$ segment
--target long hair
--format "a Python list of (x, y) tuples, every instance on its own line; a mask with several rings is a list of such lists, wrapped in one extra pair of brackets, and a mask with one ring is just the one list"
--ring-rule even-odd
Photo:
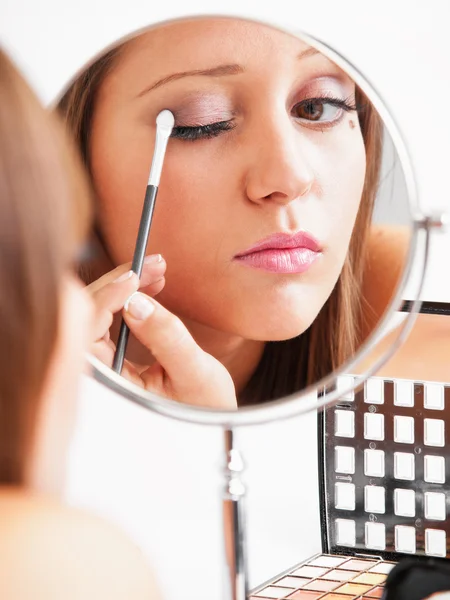
[(74, 257), (75, 249), (85, 236), (90, 218), (87, 183), (74, 163), (76, 156), (75, 149), (70, 149), (62, 125), (42, 108), (33, 93), (5, 54), (0, 49), (0, 412), (0, 484), (24, 485), (26, 477), (28, 459), (32, 451), (40, 408), (40, 400), (58, 334), (59, 304), (62, 278)]
[[(356, 88), (356, 105), (366, 153), (366, 173), (362, 196), (346, 259), (340, 276), (330, 296), (312, 325), (301, 335), (290, 340), (266, 343), (262, 358), (255, 372), (238, 400), (240, 406), (265, 402), (293, 393), (322, 378), (354, 354), (360, 341), (363, 321), (363, 305), (361, 294), (366, 249), (380, 172), (382, 145), (382, 124), (380, 118), (371, 104), (361, 90)], [(84, 71), (65, 93), (58, 106), (81, 151), (86, 166), (89, 171), (89, 139), (97, 95), (101, 85), (120, 54), (121, 46), (110, 51)]]

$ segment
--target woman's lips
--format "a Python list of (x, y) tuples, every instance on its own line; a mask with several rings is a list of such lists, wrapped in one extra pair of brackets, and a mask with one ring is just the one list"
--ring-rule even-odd
[(293, 235), (281, 233), (272, 235), (258, 242), (243, 252), (238, 253), (234, 259), (243, 263), (247, 266), (272, 272), (284, 274), (295, 273), (303, 273), (308, 270), (321, 254), (321, 250), (319, 242), (310, 234), (304, 231), (302, 231)]

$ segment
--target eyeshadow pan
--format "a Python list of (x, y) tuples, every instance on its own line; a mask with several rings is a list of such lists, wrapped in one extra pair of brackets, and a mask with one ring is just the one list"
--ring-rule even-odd
[(327, 572), (328, 568), (322, 568), (314, 566), (305, 565), (301, 567), (289, 575), (311, 578), (319, 577)]
[(353, 583), (347, 583), (342, 586), (335, 591), (339, 593), (357, 596), (361, 595), (369, 590), (373, 586), (368, 585)]
[(335, 470), (337, 473), (350, 474), (355, 474), (355, 449), (351, 447), (341, 446), (336, 446), (335, 451)]
[(394, 416), (394, 442), (399, 443), (410, 444), (414, 444), (414, 418), (407, 416), (400, 416), (396, 415), (398, 416)]
[(366, 547), (377, 550), (386, 550), (386, 532), (384, 523), (366, 522), (365, 525), (365, 539)]
[(427, 555), (436, 556), (446, 557), (446, 532), (443, 530), (429, 529), (425, 529), (425, 551)]
[(335, 435), (339, 437), (354, 438), (355, 434), (355, 412), (348, 410), (335, 410)]
[(316, 592), (304, 590), (299, 590), (288, 596), (289, 599), (296, 600), (316, 600), (323, 597), (323, 593), (321, 592)]
[(386, 575), (374, 573), (364, 573), (359, 575), (352, 580), (352, 583), (356, 583), (369, 584), (373, 586), (384, 582), (386, 578)]
[(395, 392), (394, 399), (394, 405), (398, 406), (409, 407), (414, 407), (414, 389), (413, 382), (409, 381), (396, 381), (394, 388)]
[(385, 473), (385, 453), (383, 450), (365, 449), (364, 452), (364, 473), (366, 476), (379, 477), (384, 477)]
[(366, 485), (364, 491), (365, 507), (365, 511), (369, 513), (378, 513), (382, 514), (385, 513), (385, 488), (380, 486)]
[(424, 393), (424, 408), (432, 410), (444, 410), (444, 388), (441, 384), (431, 383), (426, 383)]
[(285, 597), (289, 594), (291, 590), (287, 588), (284, 588), (272, 586), (268, 586), (268, 587), (254, 595), (255, 597), (260, 598), (267, 598), (273, 600), (277, 600)]
[(424, 419), (424, 445), (429, 446), (443, 447), (445, 443), (445, 425), (443, 420), (435, 419)]
[(355, 559), (353, 559), (346, 563), (345, 568), (352, 571), (365, 571), (374, 566), (377, 563), (374, 561)]
[(375, 404), (384, 404), (384, 381), (382, 378), (372, 377), (367, 380), (364, 387), (364, 395), (366, 403)]
[(445, 520), (446, 516), (446, 501), (444, 493), (429, 492), (425, 492), (424, 497), (424, 506), (425, 518), (432, 520)]
[(321, 600), (351, 600), (348, 595), (339, 594), (333, 593), (329, 593), (331, 594), (325, 594), (327, 595), (321, 597)]
[(347, 581), (351, 579), (355, 574), (355, 572), (353, 571), (344, 570), (338, 569), (336, 569), (329, 572), (322, 576), (323, 579), (329, 579), (335, 581)]
[(425, 455), (424, 458), (424, 481), (431, 483), (445, 483), (445, 459), (443, 456)]
[[(355, 546), (356, 540), (356, 526), (355, 521), (347, 519), (335, 519), (336, 533), (336, 540), (338, 544), (345, 546)], [(347, 569), (347, 563), (346, 566)]]
[[(342, 391), (349, 388), (354, 386), (354, 377), (352, 376), (344, 375), (337, 378), (337, 390)], [(352, 401), (354, 400), (354, 391), (353, 389), (349, 392), (344, 393), (339, 397), (343, 400)]]
[(336, 482), (335, 487), (335, 505), (336, 509), (347, 510), (355, 510), (355, 485), (351, 483)]
[(400, 526), (395, 526), (395, 550), (398, 552), (414, 554), (416, 550), (416, 532), (414, 527), (408, 526), (402, 526), (398, 525)]
[(309, 578), (299, 577), (287, 576), (275, 582), (276, 586), (292, 588), (294, 590), (302, 587), (302, 586), (310, 581)]
[(324, 592), (331, 591), (337, 588), (342, 583), (340, 582), (321, 579), (317, 579), (304, 586), (304, 589), (316, 591), (320, 591)]
[(325, 555), (318, 557), (307, 564), (311, 565), (323, 567), (336, 567), (348, 560), (348, 557), (338, 557), (332, 556)]
[(396, 479), (412, 481), (415, 479), (415, 458), (413, 453), (394, 452), (394, 476)]
[(399, 516), (414, 517), (416, 513), (415, 491), (410, 489), (403, 489), (399, 488), (394, 490), (394, 513)]
[(383, 587), (378, 587), (376, 588), (375, 588), (366, 594), (367, 599), (368, 598), (372, 598), (381, 599), (383, 594)]
[(369, 569), (369, 572), (374, 573), (378, 573), (387, 575), (392, 569), (395, 565), (394, 563), (382, 562), (381, 562)]
[(366, 413), (364, 415), (364, 438), (369, 440), (382, 441), (384, 440), (384, 414)]

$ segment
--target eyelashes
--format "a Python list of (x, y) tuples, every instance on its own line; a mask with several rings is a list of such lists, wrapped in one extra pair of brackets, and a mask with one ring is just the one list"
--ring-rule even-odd
[[(339, 109), (346, 112), (356, 111), (357, 107), (352, 103), (350, 98), (344, 99), (328, 96), (309, 98), (298, 103), (293, 107), (292, 111), (300, 113), (294, 115), (296, 118), (305, 119), (316, 123), (325, 113), (326, 109)], [(328, 123), (334, 119), (327, 119)]]
[(194, 141), (198, 139), (208, 139), (216, 137), (224, 132), (232, 130), (235, 126), (234, 122), (231, 120), (226, 121), (222, 121), (201, 126), (175, 126), (172, 131), (171, 137), (190, 141)]
[[(294, 105), (291, 111), (292, 116), (297, 120), (307, 124), (310, 127), (317, 128), (322, 131), (327, 128), (332, 127), (340, 121), (345, 111), (346, 112), (356, 111), (357, 109), (351, 98), (344, 99), (330, 96), (320, 96), (306, 99)], [(211, 139), (235, 128), (234, 119), (204, 125), (194, 126), (175, 126), (172, 131), (171, 137), (187, 141), (194, 141), (202, 139)]]

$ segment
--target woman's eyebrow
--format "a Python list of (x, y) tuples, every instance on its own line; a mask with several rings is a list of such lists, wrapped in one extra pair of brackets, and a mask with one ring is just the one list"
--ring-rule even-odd
[(244, 72), (244, 68), (237, 64), (231, 64), (227, 65), (222, 65), (208, 69), (200, 69), (175, 73), (167, 76), (157, 81), (138, 94), (139, 98), (148, 92), (168, 83), (182, 78), (194, 76), (221, 77), (220, 76), (239, 74)]
[(313, 56), (317, 54), (321, 54), (321, 52), (315, 48), (313, 47), (309, 47), (298, 54), (297, 58), (298, 60), (302, 60), (311, 56)]
[[(185, 77), (198, 76), (217, 77), (229, 75), (240, 74), (245, 71), (241, 65), (237, 64), (227, 64), (207, 69), (199, 69), (174, 73), (160, 79), (139, 93), (137, 97), (141, 97), (148, 92), (168, 83)], [(298, 55), (297, 59), (301, 60), (320, 53), (318, 50), (312, 47), (308, 47)]]

